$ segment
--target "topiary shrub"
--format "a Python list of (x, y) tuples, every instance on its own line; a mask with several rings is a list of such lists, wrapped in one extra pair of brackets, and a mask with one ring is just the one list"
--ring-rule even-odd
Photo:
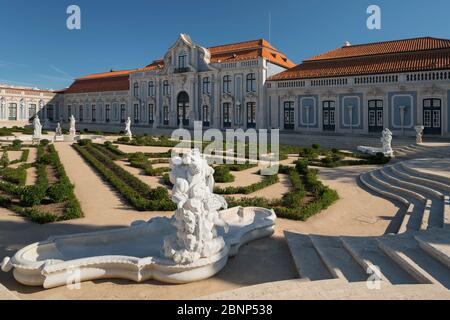
[(55, 203), (59, 203), (67, 200), (73, 193), (73, 185), (72, 185), (68, 183), (56, 183), (48, 188), (46, 193), (49, 198)]
[(2, 157), (0, 159), (0, 166), (4, 168), (6, 168), (10, 163), (7, 151), (5, 151), (4, 153), (3, 151)]
[(12, 144), (12, 148), (16, 150), (19, 150), (22, 146), (22, 141), (20, 140), (14, 140)]
[(235, 181), (235, 177), (230, 173), (230, 168), (226, 166), (220, 166), (215, 168), (214, 177), (215, 181), (219, 183), (226, 183), (233, 182)]
[(40, 145), (45, 147), (46, 146), (50, 144), (50, 141), (46, 139), (42, 139), (44, 140), (40, 140)]
[(44, 198), (46, 194), (46, 189), (42, 187), (38, 186), (27, 186), (23, 188), (22, 189), (20, 193), (20, 200), (23, 205), (29, 207), (41, 204), (41, 203)]
[(92, 142), (92, 141), (88, 139), (80, 139), (78, 142), (79, 145), (81, 146), (85, 146), (93, 143)]
[(313, 144), (312, 147), (313, 149), (318, 150), (320, 149), (320, 145), (318, 144)]

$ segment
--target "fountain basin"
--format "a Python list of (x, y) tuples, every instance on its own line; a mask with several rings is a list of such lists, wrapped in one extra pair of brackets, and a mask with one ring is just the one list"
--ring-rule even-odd
[(274, 211), (261, 208), (237, 208), (221, 211), (222, 219), (227, 222), (230, 228), (227, 234), (221, 227), (217, 228), (219, 235), (223, 237), (226, 245), (222, 251), (212, 257), (201, 259), (192, 264), (186, 265), (177, 265), (171, 260), (165, 258), (161, 251), (165, 237), (175, 233), (176, 229), (172, 226), (170, 218), (154, 218), (147, 222), (143, 221), (134, 222), (131, 227), (90, 233), (52, 237), (45, 241), (32, 244), (18, 251), (12, 259), (6, 257), (2, 264), (2, 270), (6, 272), (13, 270), (13, 275), (19, 283), (29, 286), (42, 286), (46, 288), (51, 288), (68, 285), (90, 280), (119, 278), (140, 282), (152, 279), (167, 283), (178, 284), (187, 283), (206, 279), (216, 274), (226, 265), (228, 258), (236, 255), (242, 245), (254, 240), (271, 236), (274, 232), (274, 228), (276, 217)]

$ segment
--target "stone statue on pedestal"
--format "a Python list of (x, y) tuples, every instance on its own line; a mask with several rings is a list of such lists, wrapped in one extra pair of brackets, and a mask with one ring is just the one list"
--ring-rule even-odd
[(213, 194), (214, 182), (214, 169), (209, 166), (206, 160), (202, 158), (198, 149), (193, 149), (181, 157), (174, 157), (171, 161), (171, 168), (170, 179), (174, 186), (172, 200), (178, 205), (172, 223), (177, 231), (176, 235), (167, 237), (164, 242), (164, 255), (178, 264), (184, 265), (193, 263), (201, 259), (209, 258), (221, 252), (225, 246), (224, 239), (217, 234), (216, 226), (222, 226), (227, 233), (229, 227), (219, 215), (219, 209), (227, 209), (227, 203), (223, 197)]
[(416, 133), (416, 144), (422, 144), (423, 142), (423, 138), (424, 126), (417, 126), (415, 127)]
[(55, 135), (57, 136), (61, 136), (62, 134), (62, 129), (60, 124), (58, 121), (57, 126), (55, 130)]
[(125, 125), (125, 133), (127, 137), (131, 140), (133, 136), (131, 130), (131, 119), (132, 118), (128, 117), (126, 122)]
[(35, 116), (33, 123), (34, 128), (33, 139), (41, 139), (42, 137), (42, 126), (39, 118), (36, 114), (36, 118)]
[(381, 143), (382, 141), (382, 149), (384, 154), (387, 155), (392, 154), (392, 156), (394, 152), (392, 148), (392, 140), (393, 135), (391, 131), (387, 128), (385, 128), (382, 132)]
[(75, 136), (76, 134), (76, 121), (74, 116), (72, 115), (71, 114), (70, 121), (70, 126), (69, 133), (71, 136)]

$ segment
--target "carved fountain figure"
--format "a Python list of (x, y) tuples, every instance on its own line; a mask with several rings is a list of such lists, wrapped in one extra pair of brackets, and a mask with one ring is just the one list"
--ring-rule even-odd
[(183, 157), (174, 157), (171, 161), (171, 168), (170, 179), (173, 185), (173, 200), (177, 205), (177, 209), (174, 216), (173, 224), (177, 230), (177, 233), (166, 238), (164, 242), (164, 255), (179, 264), (189, 264), (203, 258), (208, 258), (220, 252), (225, 246), (224, 239), (217, 234), (216, 225), (223, 226), (228, 233), (228, 226), (219, 215), (219, 209), (227, 209), (227, 204), (224, 198), (213, 193), (214, 181), (214, 169), (209, 166), (206, 160), (202, 158), (198, 149), (195, 149), (185, 154)]
[[(70, 270), (79, 269), (79, 282), (108, 278), (122, 278), (141, 282), (151, 279), (169, 283), (186, 283), (203, 280), (213, 276), (222, 270), (230, 257), (235, 256), (242, 245), (254, 240), (271, 236), (274, 232), (276, 216), (273, 210), (253, 207), (245, 208), (239, 207), (228, 209), (224, 198), (213, 193), (214, 183), (214, 171), (197, 149), (189, 151), (182, 156), (174, 156), (171, 160), (170, 180), (174, 184), (172, 199), (177, 207), (172, 218), (159, 217), (146, 221), (136, 221), (128, 228), (116, 229), (77, 235), (65, 235), (52, 237), (47, 240), (32, 244), (20, 250), (11, 258), (5, 257), (1, 264), (1, 271), (8, 272), (14, 269), (13, 275), (17, 281), (25, 285), (34, 286), (41, 285), (45, 288), (52, 288), (66, 285), (72, 281)], [(38, 254), (45, 251), (45, 255)]]

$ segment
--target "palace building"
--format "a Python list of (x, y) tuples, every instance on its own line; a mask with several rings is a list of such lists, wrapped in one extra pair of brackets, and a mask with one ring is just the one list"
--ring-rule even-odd
[(182, 34), (161, 60), (156, 60), (145, 67), (129, 70), (107, 72), (80, 77), (67, 89), (57, 92), (0, 88), (1, 121), (26, 122), (37, 112), (51, 121), (67, 122), (70, 115), (74, 115), (82, 129), (84, 124), (102, 131), (123, 130), (123, 124), (129, 116), (135, 127), (151, 130), (157, 128), (193, 128), (194, 121), (202, 121), (204, 128), (256, 128), (278, 128), (284, 131), (335, 134), (377, 134), (385, 128), (391, 129), (395, 135), (413, 136), (417, 125), (425, 126), (425, 135), (450, 136), (450, 40), (429, 37), (358, 45), (347, 43), (342, 47), (310, 58), (297, 66), (282, 52), (263, 39), (206, 48), (194, 43), (188, 35)]
[(422, 124), (425, 128), (424, 135), (450, 135), (450, 40), (430, 38), (418, 38), (414, 39), (359, 45), (353, 45), (346, 43), (343, 47), (305, 60), (302, 64), (268, 78), (266, 94), (267, 98), (268, 126), (288, 130), (327, 133), (365, 134), (382, 132), (383, 128), (388, 128), (396, 135), (415, 135), (415, 126)]

